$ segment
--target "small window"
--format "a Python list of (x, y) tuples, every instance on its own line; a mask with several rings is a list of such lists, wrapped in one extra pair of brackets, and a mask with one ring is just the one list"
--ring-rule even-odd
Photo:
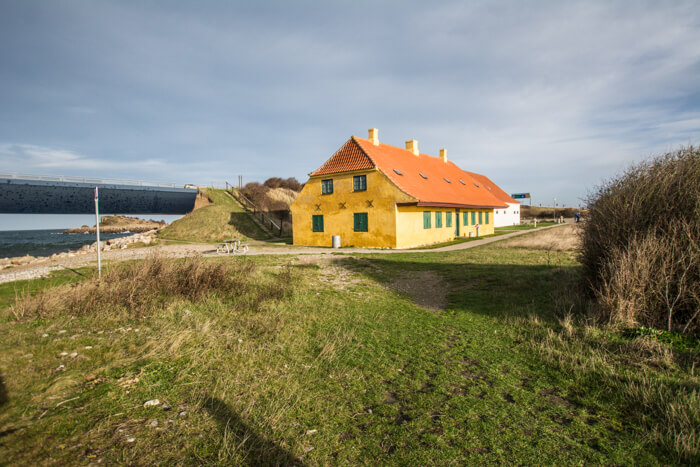
[(483, 221), (483, 213), (481, 212), (478, 213), (479, 224), (481, 225)]
[(313, 232), (324, 232), (324, 224), (323, 215), (313, 215), (312, 218), (312, 228)]
[(366, 180), (366, 175), (360, 175), (358, 176), (354, 176), (353, 179), (353, 187), (354, 191), (366, 191), (367, 187)]
[(395, 169), (392, 170), (397, 174), (402, 176), (403, 175), (399, 170)]
[(477, 187), (478, 187), (480, 186), (476, 183), (473, 184)]
[(449, 183), (451, 183), (451, 182), (448, 178), (444, 178), (445, 181)]
[(468, 218), (468, 212), (464, 212), (463, 215), (463, 224), (464, 226), (468, 226), (469, 225)]
[(485, 222), (488, 226), (489, 222), (489, 214), (491, 213), (487, 212), (485, 214)]
[(368, 213), (354, 213), (354, 232), (368, 232)]
[(322, 194), (332, 194), (333, 192), (333, 182), (332, 178), (327, 180), (322, 180)]
[(427, 179), (428, 178), (425, 174), (421, 173), (418, 174), (424, 179)]
[(442, 226), (442, 212), (435, 212), (435, 227), (437, 228), (441, 228)]
[(424, 211), (424, 229), (430, 229), (431, 227), (431, 213), (428, 211)]
[(466, 185), (466, 184), (461, 178), (459, 181), (462, 185)]
[(446, 227), (452, 227), (452, 212), (448, 212), (450, 211), (446, 212), (445, 219)]
[(476, 225), (476, 212), (471, 212), (471, 225)]

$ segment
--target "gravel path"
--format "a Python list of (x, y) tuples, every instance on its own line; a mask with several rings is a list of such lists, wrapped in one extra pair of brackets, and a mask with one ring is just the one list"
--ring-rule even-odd
[[(556, 225), (531, 230), (517, 231), (508, 234), (427, 250), (402, 250), (359, 248), (348, 248), (338, 249), (314, 247), (282, 246), (269, 246), (266, 242), (249, 241), (250, 250), (247, 255), (276, 255), (335, 254), (366, 253), (391, 254), (413, 252), (437, 252), (461, 250), (475, 247), (537, 231), (560, 227)], [(55, 270), (76, 268), (96, 264), (96, 257), (94, 253), (87, 253), (62, 258), (48, 259), (6, 269), (0, 271), (0, 283), (43, 277)], [(102, 261), (119, 261), (143, 259), (152, 254), (168, 257), (185, 257), (197, 255), (210, 256), (216, 256), (214, 244), (174, 244), (119, 250), (103, 251), (102, 256)]]

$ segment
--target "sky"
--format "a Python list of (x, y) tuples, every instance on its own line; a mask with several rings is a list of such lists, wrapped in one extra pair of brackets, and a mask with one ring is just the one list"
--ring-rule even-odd
[(591, 190), (634, 163), (700, 141), (700, 2), (696, 1), (333, 1), (40, 1), (0, 0), (0, 172), (45, 175), (65, 175), (187, 184), (264, 180), (271, 176), (294, 177), (303, 182), (352, 135), (367, 138), (367, 128), (378, 127), (380, 141), (402, 147), (407, 139), (418, 139), (421, 152), (436, 156), (445, 147), (449, 158), (465, 170), (486, 174), (508, 193), (530, 192), (533, 204), (578, 206)]

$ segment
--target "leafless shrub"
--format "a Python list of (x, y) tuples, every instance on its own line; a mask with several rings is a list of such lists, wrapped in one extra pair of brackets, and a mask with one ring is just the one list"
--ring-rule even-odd
[(700, 252), (698, 243), (700, 236), (700, 150), (689, 147), (640, 164), (629, 169), (621, 176), (605, 184), (589, 197), (587, 222), (583, 223), (582, 251), (581, 260), (584, 267), (584, 276), (607, 319), (615, 323), (638, 324), (695, 334), (700, 330), (698, 314), (700, 310)]

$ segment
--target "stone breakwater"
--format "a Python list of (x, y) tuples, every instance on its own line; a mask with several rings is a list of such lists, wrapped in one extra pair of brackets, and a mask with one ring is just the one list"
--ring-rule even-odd
[[(4, 269), (12, 267), (51, 261), (57, 259), (91, 254), (95, 254), (97, 249), (97, 241), (91, 244), (85, 245), (77, 250), (54, 254), (47, 257), (40, 256), (36, 257), (30, 255), (8, 258), (0, 258), (0, 269)], [(100, 242), (101, 251), (108, 251), (112, 250), (125, 249), (134, 244), (150, 245), (156, 242), (156, 237), (157, 229), (153, 229), (146, 232), (140, 233), (125, 237), (116, 238)]]

